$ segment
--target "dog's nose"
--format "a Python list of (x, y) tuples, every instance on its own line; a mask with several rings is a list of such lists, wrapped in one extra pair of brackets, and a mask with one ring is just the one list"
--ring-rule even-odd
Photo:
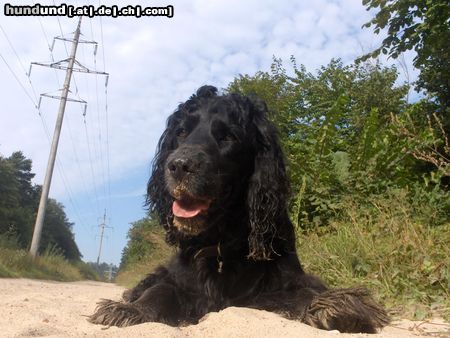
[(183, 179), (186, 174), (194, 172), (193, 167), (193, 163), (190, 159), (183, 157), (179, 157), (181, 158), (176, 158), (172, 160), (168, 163), (168, 169), (170, 173), (175, 179), (179, 180)]

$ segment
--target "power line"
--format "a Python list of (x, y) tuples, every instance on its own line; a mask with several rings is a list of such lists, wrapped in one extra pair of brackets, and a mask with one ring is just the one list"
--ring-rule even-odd
[[(90, 145), (88, 132), (86, 123), (86, 117), (87, 113), (83, 117), (84, 128), (85, 132), (84, 134), (86, 138), (86, 143), (88, 150), (90, 169), (92, 184), (94, 188), (91, 192), (93, 195), (93, 200), (95, 201), (95, 205), (97, 210), (97, 214), (100, 214), (100, 205), (99, 198), (97, 192), (97, 185), (95, 181), (95, 177), (93, 169), (93, 165)], [(88, 99), (90, 102), (90, 96), (89, 83), (87, 79), (87, 77), (85, 77), (85, 82), (87, 90)], [(84, 49), (82, 49), (82, 52), (83, 60), (86, 64), (86, 58)], [(92, 31), (92, 20), (93, 19), (89, 18), (91, 29), (91, 33)], [(94, 40), (94, 37), (92, 33), (92, 40)], [(97, 45), (95, 45), (95, 50), (97, 49)]]
[[(81, 216), (77, 204), (76, 205), (75, 200), (73, 197), (73, 193), (68, 183), (66, 182), (68, 181), (66, 176), (64, 172), (62, 164), (58, 158), (56, 158), (56, 162), (57, 168), (59, 174), (70, 203), (73, 207), (75, 213), (78, 219), (81, 224), (85, 229), (85, 230), (89, 230), (88, 229), (84, 220)], [(42, 125), (48, 141), (50, 146), (51, 145), (51, 141), (49, 129), (44, 119), (42, 114), (41, 113), (39, 114)]]
[(97, 208), (98, 212), (100, 210), (99, 205), (99, 200), (97, 190), (97, 184), (95, 180), (95, 177), (92, 158), (91, 152), (91, 148), (89, 138), (87, 126), (86, 119), (84, 119), (84, 126), (87, 143), (88, 148), (89, 164), (90, 162), (91, 175), (93, 183), (93, 186), (95, 197)]
[[(24, 73), (27, 77), (29, 84), (31, 88), (36, 101), (37, 102), (38, 101), (38, 97), (35, 89), (31, 81), (30, 76), (31, 68), (30, 66), (30, 70), (27, 74), (27, 72), (17, 52), (8, 36), (6, 32), (0, 24), (0, 29), (1, 29), (4, 35), (16, 57), (24, 72)], [(39, 103), (37, 104), (38, 108), (39, 108)]]
[[(52, 62), (54, 62), (54, 58), (52, 45), (50, 43), (48, 37), (41, 19), (40, 16), (36, 16), (37, 19), (39, 23), (46, 42), (49, 50)], [(54, 69), (54, 72), (58, 86), (58, 88), (60, 87), (60, 83), (56, 69)], [(35, 2), (32, 0), (33, 5), (35, 5)]]
[[(99, 128), (98, 139), (99, 143), (98, 145), (103, 183), (103, 193), (107, 201), (109, 209), (111, 209), (111, 186), (110, 163), (109, 136), (109, 126), (108, 103), (108, 76), (106, 77), (104, 93), (105, 93), (104, 106), (105, 116), (104, 114), (105, 120), (106, 142), (105, 147), (103, 146), (104, 134), (102, 132), (101, 113), (99, 97), (100, 99), (98, 84), (98, 76), (96, 76), (95, 90), (97, 107), (97, 121)], [(100, 17), (101, 41), (100, 47), (102, 48), (103, 70), (106, 68), (105, 64), (103, 32), (102, 22)], [(97, 70), (97, 48), (94, 51), (94, 69)], [(94, 32), (92, 23), (93, 19), (90, 19), (91, 38), (94, 39)], [(104, 152), (106, 152), (106, 176), (105, 173), (105, 159)]]
[(25, 75), (26, 74), (26, 70), (17, 53), (17, 52), (12, 44), (1, 24), (0, 27), (0, 31), (1, 29), (7, 41), (19, 62), (21, 66), (24, 71)]
[(111, 210), (111, 185), (110, 164), (110, 157), (109, 136), (109, 124), (108, 103), (108, 82), (105, 82), (105, 104), (106, 124), (106, 137), (107, 157), (107, 165), (108, 185), (108, 205)]
[[(101, 170), (103, 185), (103, 194), (106, 198), (106, 189), (105, 172), (105, 168), (103, 155), (102, 142), (101, 121), (100, 112), (99, 98), (98, 89), (98, 76), (96, 73), (95, 80), (95, 86), (97, 115), (98, 129), (98, 140), (99, 144), (100, 160)], [(94, 53), (94, 70), (98, 71), (97, 70), (97, 68), (96, 53)]]
[[(72, 126), (70, 120), (70, 113), (67, 117), (66, 122), (67, 122), (69, 138), (71, 142), (71, 145), (74, 156), (74, 158), (79, 174), (80, 172), (80, 177), (83, 184), (84, 189), (86, 192), (89, 191), (88, 184), (87, 186), (85, 175), (83, 175), (83, 173), (75, 144), (74, 137), (73, 139)], [(95, 214), (95, 210), (92, 205), (92, 204), (89, 204), (89, 206), (94, 212)]]
[[(35, 97), (35, 101), (25, 88), (25, 87), (22, 83), (19, 78), (15, 73), (1, 53), (0, 52), (0, 56), (16, 80), (33, 103), (33, 104), (37, 109), (37, 96), (33, 86), (32, 85), (30, 79), (29, 82), (30, 84)], [(0, 30), (1, 30), (9, 45), (11, 49), (15, 55), (24, 72), (25, 75), (28, 75), (26, 70), (17, 52), (2, 25), (0, 25)]]
[(1, 53), (0, 52), (0, 57), (4, 62), (11, 73), (22, 89), (33, 104), (37, 110), (37, 105), (36, 103), (26, 89), (18, 77), (8, 63)]
[[(106, 130), (106, 145), (107, 169), (108, 191), (108, 204), (111, 208), (111, 185), (110, 164), (110, 160), (109, 137), (109, 125), (108, 102), (108, 77), (105, 82), (105, 108)], [(100, 34), (102, 54), (103, 68), (104, 72), (106, 68), (105, 53), (105, 47), (104, 40), (103, 27), (102, 16), (99, 17), (100, 23)], [(99, 0), (97, 5), (100, 7), (102, 2)], [(91, 33), (93, 33), (92, 30), (92, 20), (91, 23)]]
[[(107, 164), (108, 186), (108, 201), (109, 207), (111, 202), (111, 189), (110, 191), (111, 186), (110, 165), (110, 160), (109, 137), (109, 126), (108, 103), (108, 78), (105, 84), (105, 104), (106, 126), (106, 136), (107, 158)], [(100, 22), (101, 38), (102, 57), (103, 65), (103, 72), (106, 69), (105, 52), (104, 36), (103, 31), (102, 16), (99, 17)], [(99, 8), (101, 5), (100, 0), (98, 0)]]

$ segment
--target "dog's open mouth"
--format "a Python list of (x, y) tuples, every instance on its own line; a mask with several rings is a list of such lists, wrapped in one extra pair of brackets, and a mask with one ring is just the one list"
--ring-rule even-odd
[(182, 218), (191, 218), (195, 217), (201, 213), (208, 210), (211, 202), (211, 200), (205, 199), (198, 199), (187, 195), (183, 195), (178, 198), (174, 200), (172, 207), (173, 214), (177, 217)]
[(197, 235), (205, 230), (206, 215), (211, 203), (211, 199), (201, 198), (195, 198), (187, 194), (178, 194), (172, 205), (172, 211), (174, 216), (174, 224), (178, 230), (190, 235)]

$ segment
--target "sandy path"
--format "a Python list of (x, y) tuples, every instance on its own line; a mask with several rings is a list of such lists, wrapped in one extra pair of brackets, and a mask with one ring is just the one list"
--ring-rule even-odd
[(211, 313), (197, 325), (180, 328), (175, 328), (157, 323), (149, 323), (121, 329), (115, 327), (107, 328), (87, 322), (85, 316), (90, 314), (94, 311), (96, 302), (101, 298), (118, 299), (124, 288), (111, 284), (87, 281), (81, 282), (65, 283), (24, 279), (0, 279), (0, 337), (234, 337), (370, 337), (416, 337), (422, 335), (431, 336), (450, 336), (450, 326), (434, 320), (433, 324), (423, 323), (401, 322), (402, 328), (394, 327), (400, 325), (395, 323), (376, 335), (354, 334), (340, 334), (336, 331), (329, 332), (315, 329), (301, 323), (287, 320), (273, 313), (242, 308), (229, 308), (217, 313)]

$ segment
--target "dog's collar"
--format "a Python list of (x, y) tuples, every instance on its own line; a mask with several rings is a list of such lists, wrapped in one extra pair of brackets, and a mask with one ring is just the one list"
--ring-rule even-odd
[(205, 258), (213, 257), (217, 257), (218, 267), (218, 272), (222, 274), (223, 268), (223, 261), (221, 253), (220, 243), (216, 244), (218, 245), (209, 246), (198, 250), (194, 256), (194, 259)]

